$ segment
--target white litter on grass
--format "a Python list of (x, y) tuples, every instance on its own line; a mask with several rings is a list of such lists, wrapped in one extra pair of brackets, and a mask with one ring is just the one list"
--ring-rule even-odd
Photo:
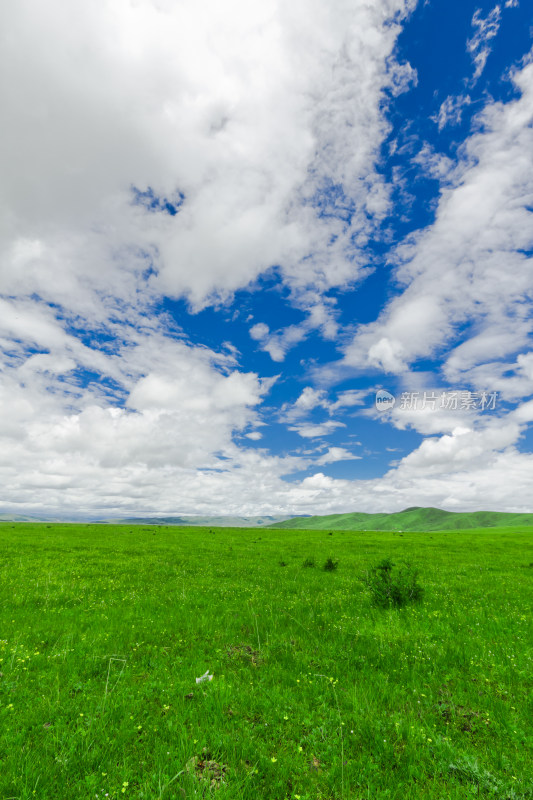
[(213, 679), (213, 675), (209, 675), (209, 670), (207, 670), (202, 676), (195, 679), (197, 684), (202, 683), (206, 681), (210, 681)]

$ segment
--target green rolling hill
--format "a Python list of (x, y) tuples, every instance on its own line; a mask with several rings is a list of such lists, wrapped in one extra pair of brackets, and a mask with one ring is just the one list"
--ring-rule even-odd
[(449, 530), (533, 525), (533, 513), (514, 513), (483, 511), (469, 512), (450, 512), (435, 508), (412, 507), (396, 513), (351, 513), (322, 516), (313, 516), (305, 518), (294, 518), (273, 524), (268, 527), (287, 529), (328, 530), (406, 531), (440, 531)]

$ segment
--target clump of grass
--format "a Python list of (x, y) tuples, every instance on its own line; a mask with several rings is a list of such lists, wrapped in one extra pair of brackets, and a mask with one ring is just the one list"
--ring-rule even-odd
[(339, 562), (338, 560), (334, 560), (332, 557), (328, 557), (326, 561), (323, 566), (324, 570), (329, 572), (336, 571), (338, 567)]
[(370, 569), (363, 578), (363, 582), (369, 590), (374, 605), (384, 608), (393, 607), (399, 607), (420, 601), (424, 593), (424, 589), (418, 582), (419, 571), (407, 562), (401, 566), (394, 564), (390, 559), (386, 558)]
[(455, 763), (449, 764), (449, 770), (461, 783), (470, 783), (478, 787), (478, 794), (480, 789), (496, 794), (501, 786), (500, 782), (488, 771), (479, 766), (476, 758), (465, 756), (460, 756)]
[(304, 561), (302, 566), (305, 568), (313, 568), (317, 565), (316, 564), (314, 557), (307, 557)]

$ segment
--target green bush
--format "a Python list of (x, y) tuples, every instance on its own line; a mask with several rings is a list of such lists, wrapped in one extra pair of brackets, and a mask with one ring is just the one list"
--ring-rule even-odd
[(399, 567), (389, 559), (384, 559), (369, 570), (363, 580), (370, 593), (374, 605), (384, 608), (393, 607), (400, 607), (406, 604), (421, 601), (424, 591), (418, 582), (419, 571), (408, 562)]
[(306, 568), (312, 568), (316, 566), (316, 563), (314, 558), (313, 557), (309, 557), (304, 560), (304, 561), (302, 566)]
[(339, 562), (338, 560), (334, 560), (333, 558), (329, 557), (324, 564), (323, 569), (326, 571), (333, 571), (337, 570)]

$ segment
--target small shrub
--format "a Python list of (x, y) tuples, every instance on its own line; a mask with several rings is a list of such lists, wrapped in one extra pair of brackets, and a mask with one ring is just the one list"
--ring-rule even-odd
[(304, 568), (314, 568), (316, 565), (315, 559), (313, 557), (309, 557), (304, 560), (303, 565)]
[(337, 570), (339, 562), (338, 560), (334, 560), (333, 558), (329, 557), (324, 564), (323, 569), (330, 572)]
[(369, 590), (374, 605), (384, 608), (393, 606), (400, 607), (408, 603), (418, 602), (422, 599), (424, 591), (418, 582), (419, 571), (408, 563), (395, 569), (396, 565), (389, 559), (384, 559), (369, 570), (364, 578), (363, 582)]

